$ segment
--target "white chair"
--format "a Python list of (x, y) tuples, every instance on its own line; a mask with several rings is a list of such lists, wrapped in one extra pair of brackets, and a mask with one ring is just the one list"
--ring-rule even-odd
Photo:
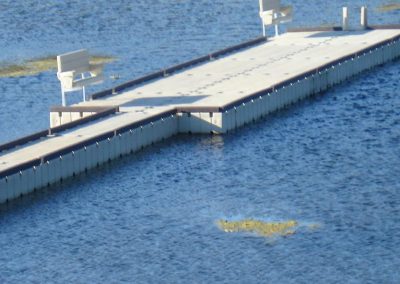
[(83, 96), (83, 101), (86, 101), (85, 86), (96, 84), (103, 82), (104, 78), (102, 74), (103, 70), (103, 65), (99, 64), (93, 65), (89, 63), (89, 55), (86, 49), (80, 50), (64, 54), (57, 56), (58, 69), (57, 76), (60, 81), (61, 85), (62, 99), (62, 105), (66, 106), (65, 92), (68, 92), (82, 90)]
[(278, 36), (279, 34), (279, 30), (278, 25), (284, 23), (292, 21), (293, 10), (292, 6), (286, 6), (280, 7), (280, 0), (259, 0), (260, 10), (260, 17), (262, 21), (263, 31), (263, 35), (266, 36), (266, 26), (275, 25), (275, 35)]

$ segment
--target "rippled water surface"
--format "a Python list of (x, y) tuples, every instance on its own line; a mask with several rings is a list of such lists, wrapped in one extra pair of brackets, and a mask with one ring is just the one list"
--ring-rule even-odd
[[(397, 61), (363, 74), (352, 81), (266, 118), (261, 121), (224, 136), (179, 136), (57, 186), (0, 208), (0, 283), (211, 283), (215, 282), (240, 283), (398, 283), (400, 279), (400, 130), (400, 65)], [(182, 0), (138, 1), (5, 1), (0, 2), (0, 62), (14, 63), (85, 47), (93, 53), (116, 56), (120, 59), (106, 68), (106, 75), (119, 74), (120, 80), (108, 82), (105, 86), (120, 83), (136, 76), (260, 35), (260, 25), (257, 15), (257, 1), (188, 1)], [(60, 103), (59, 84), (53, 71), (34, 76), (0, 79), (0, 143), (48, 127), (48, 107)], [(364, 3), (368, 4), (372, 23), (400, 23), (400, 12), (378, 13), (375, 9), (386, 1), (293, 1), (297, 17), (292, 26), (339, 23), (341, 6), (348, 3), (352, 8)], [(228, 234), (221, 232), (214, 223), (221, 218), (233, 220), (252, 218), (268, 221), (296, 220), (300, 225), (295, 234), (287, 237), (263, 238), (244, 233)]]

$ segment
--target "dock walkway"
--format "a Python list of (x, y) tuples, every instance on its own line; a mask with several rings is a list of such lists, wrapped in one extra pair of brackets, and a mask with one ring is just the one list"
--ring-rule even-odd
[[(75, 105), (74, 107), (88, 107), (111, 106), (118, 107), (120, 111), (51, 135), (42, 137), (14, 147), (7, 147), (0, 152), (0, 203), (13, 199), (19, 196), (77, 174), (125, 154), (136, 151), (150, 144), (182, 132), (203, 133), (224, 133), (310, 95), (320, 92), (361, 72), (399, 57), (400, 53), (400, 28), (360, 31), (318, 31), (286, 33), (278, 37), (260, 41), (249, 47), (194, 66), (160, 78), (136, 85), (111, 95), (99, 96), (95, 99)], [(71, 117), (70, 113), (62, 113), (58, 111), (51, 114), (52, 126), (63, 125), (66, 116)]]

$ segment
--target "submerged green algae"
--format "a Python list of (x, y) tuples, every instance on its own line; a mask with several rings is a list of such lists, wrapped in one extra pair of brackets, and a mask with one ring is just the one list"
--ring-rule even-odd
[(222, 231), (231, 233), (232, 232), (247, 232), (254, 233), (260, 236), (265, 237), (271, 237), (276, 235), (285, 236), (294, 234), (298, 225), (298, 221), (291, 220), (283, 222), (267, 222), (251, 219), (246, 219), (237, 221), (219, 220), (217, 221), (217, 225)]
[(252, 219), (246, 219), (235, 221), (230, 221), (223, 219), (216, 221), (216, 224), (220, 230), (229, 233), (242, 232), (246, 232), (253, 233), (259, 236), (264, 237), (270, 237), (281, 236), (286, 237), (295, 234), (299, 230), (306, 232), (313, 232), (321, 228), (322, 224), (318, 223), (307, 223), (299, 224), (296, 220), (291, 220), (280, 222), (268, 222)]

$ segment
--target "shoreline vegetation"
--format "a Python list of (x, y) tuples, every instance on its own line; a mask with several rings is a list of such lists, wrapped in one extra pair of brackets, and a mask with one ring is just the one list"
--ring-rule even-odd
[(385, 4), (378, 7), (375, 9), (379, 12), (388, 12), (400, 10), (400, 3), (388, 3), (390, 4)]
[[(38, 74), (44, 72), (57, 69), (57, 61), (56, 56), (48, 56), (46, 57), (38, 58), (26, 61), (19, 64), (6, 64), (8, 63), (0, 64), (0, 78), (18, 77), (27, 76), (33, 76)], [(103, 55), (95, 55), (90, 58), (90, 63), (95, 64), (101, 64), (110, 63), (117, 60), (117, 58), (111, 56)]]

